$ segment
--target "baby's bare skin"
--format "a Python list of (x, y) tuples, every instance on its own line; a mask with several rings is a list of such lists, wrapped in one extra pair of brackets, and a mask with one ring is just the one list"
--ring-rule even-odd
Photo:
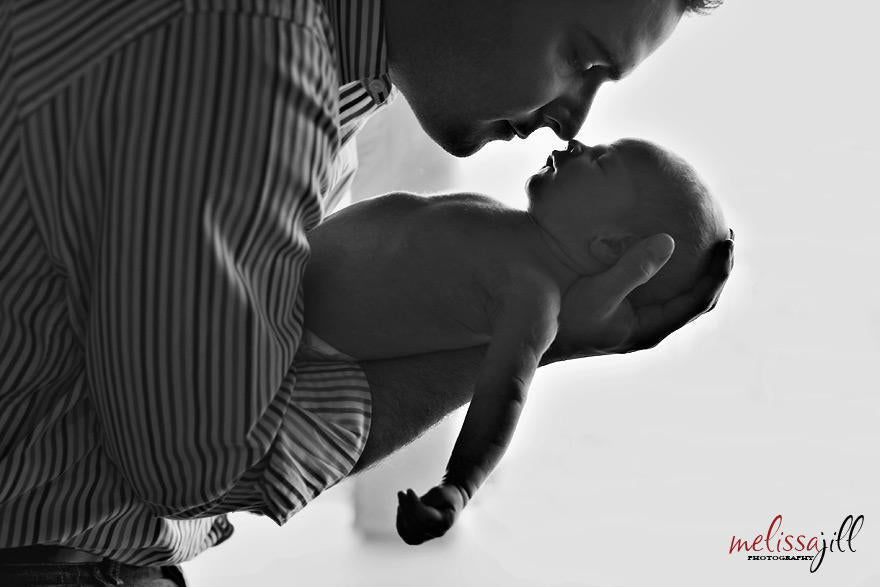
[[(399, 494), (398, 531), (406, 542), (416, 544), (443, 534), (500, 459), (512, 437), (532, 376), (554, 338), (561, 349), (572, 332), (586, 332), (593, 326), (567, 311), (565, 324), (560, 324), (561, 300), (587, 276), (607, 271), (646, 235), (675, 231), (691, 249), (646, 291), (626, 290), (624, 297), (638, 293), (654, 300), (653, 317), (663, 318), (666, 304), (687, 302), (678, 292), (692, 289), (711, 242), (723, 241), (726, 231), (720, 209), (688, 163), (658, 146), (639, 139), (622, 139), (610, 145), (589, 147), (572, 140), (565, 151), (554, 151), (527, 183), (528, 211), (512, 210), (485, 196), (461, 194), (425, 198), (409, 194), (394, 194), (356, 204), (333, 216), (309, 234), (313, 254), (304, 278), (306, 327), (344, 353), (361, 360), (378, 360), (487, 346), (464, 424), (453, 450), (443, 482), (420, 498), (412, 492)], [(645, 285), (655, 272), (648, 263), (638, 269), (643, 278), (632, 286)], [(621, 310), (619, 292), (608, 296), (608, 313)], [(672, 239), (666, 235), (662, 252), (664, 264), (670, 257)], [(637, 316), (630, 305), (630, 323), (647, 317), (646, 306)]]
[(327, 219), (308, 235), (313, 252), (304, 278), (305, 326), (340, 351), (362, 360), (395, 357), (471, 347), (488, 344), (462, 430), (453, 449), (443, 482), (420, 498), (412, 491), (399, 494), (398, 531), (406, 542), (415, 545), (443, 534), (499, 461), (511, 439), (539, 360), (556, 336), (562, 293), (578, 276), (553, 252), (553, 241), (525, 212), (509, 209), (484, 195), (460, 194), (426, 198), (408, 194), (392, 194), (353, 205)]
[(472, 347), (488, 343), (493, 333), (493, 318), (502, 302), (520, 287), (524, 272), (539, 273), (550, 294), (559, 296), (578, 275), (557, 261), (526, 212), (507, 208), (491, 198), (474, 194), (457, 194), (427, 197), (398, 193), (359, 202), (333, 215), (307, 235), (313, 250), (304, 281), (305, 326), (339, 350), (361, 360), (377, 359)]

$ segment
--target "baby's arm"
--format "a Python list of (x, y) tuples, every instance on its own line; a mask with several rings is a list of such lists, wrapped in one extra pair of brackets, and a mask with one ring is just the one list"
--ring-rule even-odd
[(444, 534), (453, 523), (455, 518), (498, 463), (510, 442), (526, 397), (528, 386), (543, 354), (557, 335), (560, 294), (555, 284), (539, 275), (531, 275), (517, 281), (515, 291), (509, 293), (503, 301), (494, 321), (493, 333), (462, 428), (452, 452), (443, 482), (420, 498), (412, 491), (398, 494), (400, 504), (397, 517), (397, 531), (407, 544), (418, 544)]

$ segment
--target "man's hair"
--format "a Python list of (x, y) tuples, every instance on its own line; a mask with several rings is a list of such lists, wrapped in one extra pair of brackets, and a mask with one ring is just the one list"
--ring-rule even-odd
[(685, 12), (688, 12), (698, 14), (705, 14), (716, 8), (722, 4), (724, 0), (680, 0), (684, 6)]

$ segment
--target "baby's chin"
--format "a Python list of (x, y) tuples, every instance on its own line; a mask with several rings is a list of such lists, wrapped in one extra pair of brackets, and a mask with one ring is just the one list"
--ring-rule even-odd
[(536, 173), (526, 180), (525, 191), (530, 200), (542, 198), (541, 196), (545, 188), (545, 185), (549, 179), (550, 172), (545, 169), (545, 170)]

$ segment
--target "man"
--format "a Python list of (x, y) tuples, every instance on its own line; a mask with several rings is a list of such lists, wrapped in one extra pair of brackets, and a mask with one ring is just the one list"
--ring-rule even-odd
[[(379, 460), (467, 401), (483, 349), (356, 364), (295, 364), (303, 313), (300, 281), (309, 252), (306, 232), (334, 207), (353, 173), (353, 138), (365, 119), (400, 89), (430, 137), (453, 155), (468, 156), (490, 140), (523, 137), (545, 125), (565, 139), (579, 131), (600, 84), (626, 76), (670, 35), (683, 13), (706, 5), (675, 0), (448, 0), (297, 0), (231, 3), (202, 0), (81, 1), (73, 11), (56, 0), (27, 3), (0, 2), (0, 276), (0, 584), (49, 567), (11, 567), (3, 562), (77, 564), (103, 581), (137, 581), (179, 572), (173, 566), (230, 537), (227, 511), (254, 511), (282, 524), (325, 488)], [(720, 247), (711, 268), (694, 291), (661, 307), (632, 307), (624, 296), (657, 272), (672, 251), (668, 237), (657, 236), (636, 245), (609, 272), (577, 283), (562, 303), (569, 330), (561, 332), (544, 361), (648, 348), (713, 305), (732, 266), (732, 241)]]

